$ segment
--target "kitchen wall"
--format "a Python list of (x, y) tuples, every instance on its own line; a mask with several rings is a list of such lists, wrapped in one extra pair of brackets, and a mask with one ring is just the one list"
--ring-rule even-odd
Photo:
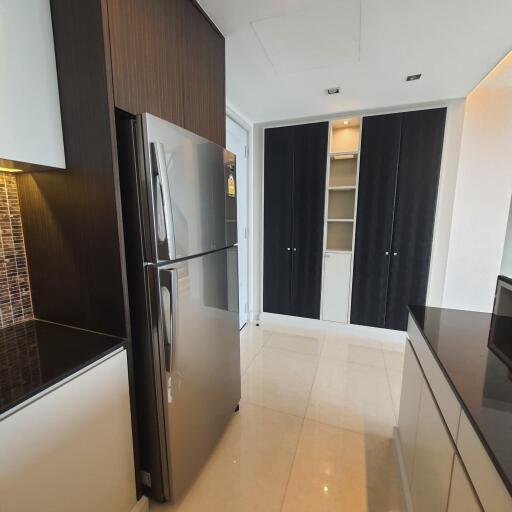
[(505, 243), (501, 265), (500, 273), (507, 276), (512, 278), (512, 202), (509, 213)]
[(0, 327), (5, 327), (33, 317), (29, 277), (28, 273), (17, 188), (15, 175), (0, 172)]
[(502, 263), (512, 190), (512, 52), (503, 60), (467, 98), (465, 112), (461, 150), (453, 210), (443, 303), (445, 307), (491, 312), (496, 281)]

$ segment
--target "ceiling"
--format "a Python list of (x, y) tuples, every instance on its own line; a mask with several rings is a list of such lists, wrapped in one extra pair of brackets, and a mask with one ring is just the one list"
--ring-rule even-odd
[[(436, 101), (466, 96), (512, 47), (512, 0), (199, 0), (202, 6), (226, 37), (227, 99), (230, 105), (252, 122), (263, 122)], [(405, 82), (406, 75), (422, 73), (420, 81)], [(341, 86), (341, 94), (328, 96), (326, 88)]]

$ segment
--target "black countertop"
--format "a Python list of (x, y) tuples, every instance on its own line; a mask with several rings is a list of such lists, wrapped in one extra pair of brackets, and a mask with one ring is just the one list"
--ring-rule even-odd
[(37, 320), (31, 320), (16, 325), (0, 329), (0, 417), (10, 409), (99, 359), (125, 345), (125, 340), (119, 338)]
[[(440, 365), (462, 406), (509, 491), (512, 495), (512, 371), (509, 365), (512, 352), (512, 319), (499, 317), (500, 322), (496, 323), (497, 318), (491, 314), (429, 307), (410, 306), (410, 311), (414, 320), (426, 339), (428, 345)], [(493, 336), (489, 335), (493, 321)]]

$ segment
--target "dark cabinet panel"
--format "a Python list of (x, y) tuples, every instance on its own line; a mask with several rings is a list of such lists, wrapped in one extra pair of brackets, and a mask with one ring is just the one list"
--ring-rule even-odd
[(263, 288), (263, 309), (267, 312), (292, 315), (290, 300), (291, 296), (292, 218), (293, 158), (293, 127), (265, 129), (264, 196), (264, 265)]
[(183, 84), (181, 58), (182, 26), (178, 0), (108, 0), (108, 15), (110, 35), (115, 103), (117, 107), (133, 114), (148, 112), (182, 126), (184, 121), (183, 106)]
[(319, 318), (321, 296), (325, 187), (328, 133), (328, 122), (295, 126), (294, 138), (294, 177), (293, 200), (292, 276), (291, 287), (293, 314), (297, 316), (311, 318)]
[(183, 51), (182, 55), (184, 88), (184, 127), (221, 145), (225, 146), (225, 134), (226, 130), (225, 119), (226, 112), (225, 99), (225, 42), (223, 37), (205, 16), (195, 3), (189, 0), (179, 0), (183, 23)]
[(51, 4), (62, 121), (67, 168), (65, 172), (44, 172), (18, 176), (18, 184), (35, 317), (123, 337), (127, 337), (126, 292), (120, 205), (117, 177), (111, 79), (108, 62), (104, 3), (100, 1), (52, 0)]
[(319, 319), (320, 309), (323, 235), (328, 123), (315, 123), (306, 125), (266, 129), (265, 134), (264, 212), (264, 311), (274, 313)]
[(402, 137), (396, 200), (391, 262), (386, 313), (386, 328), (407, 330), (407, 304), (425, 305), (429, 273), (432, 241), (443, 143), (446, 108), (410, 112), (403, 114)]
[(363, 125), (358, 195), (358, 204), (351, 313), (351, 323), (405, 330), (407, 325), (407, 304), (424, 305), (427, 291), (436, 202), (443, 142), (446, 109), (442, 108), (364, 118)]
[(365, 117), (363, 121), (359, 177), (353, 276), (353, 288), (351, 308), (351, 323), (380, 327), (384, 326), (385, 320), (393, 219), (402, 119), (401, 113), (388, 115)]

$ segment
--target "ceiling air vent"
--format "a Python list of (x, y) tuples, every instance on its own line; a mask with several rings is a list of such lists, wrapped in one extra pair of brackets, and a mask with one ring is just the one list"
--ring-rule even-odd
[(332, 87), (327, 89), (327, 94), (330, 95), (339, 94), (340, 92), (340, 87)]
[(419, 74), (409, 75), (406, 77), (406, 81), (408, 82), (411, 81), (415, 81), (420, 79), (422, 75), (421, 73)]

